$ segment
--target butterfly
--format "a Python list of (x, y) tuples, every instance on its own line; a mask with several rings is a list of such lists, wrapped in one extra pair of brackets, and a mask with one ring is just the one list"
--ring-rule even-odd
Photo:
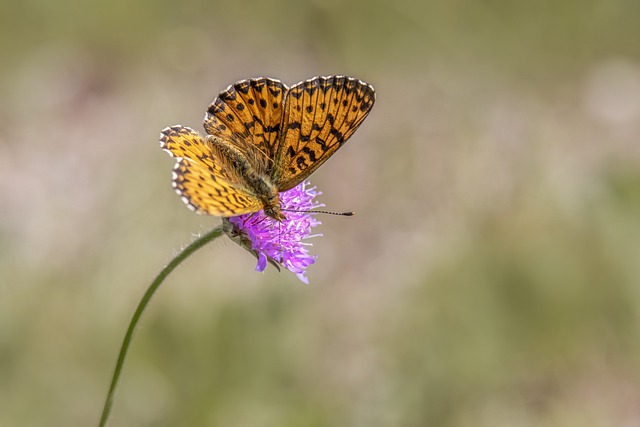
[(289, 88), (280, 81), (270, 78), (246, 79), (231, 85), (216, 98), (207, 109), (204, 119), (205, 136), (190, 128), (178, 125), (166, 128), (161, 132), (160, 141), (161, 148), (177, 159), (173, 172), (173, 187), (188, 207), (199, 213), (227, 217), (256, 212), (263, 210), (266, 215), (278, 221), (285, 219), (280, 206), (279, 193), (291, 189), (307, 178), (345, 143), (368, 115), (375, 101), (375, 92), (372, 86), (354, 78), (344, 76), (313, 77)]

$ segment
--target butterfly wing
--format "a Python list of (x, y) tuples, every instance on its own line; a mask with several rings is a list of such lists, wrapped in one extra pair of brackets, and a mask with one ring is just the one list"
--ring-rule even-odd
[(341, 76), (316, 77), (295, 85), (287, 92), (282, 128), (282, 134), (278, 144), (272, 178), (280, 192), (292, 188), (306, 178), (321, 165), (346, 142), (370, 112), (375, 100), (375, 95), (373, 87), (357, 79)]
[(232, 186), (218, 175), (212, 172), (212, 169), (186, 158), (178, 159), (174, 168), (173, 181), (173, 187), (190, 209), (200, 213), (218, 216), (228, 217), (256, 212), (264, 207), (254, 195), (244, 191), (240, 191)]
[(179, 125), (175, 125), (162, 130), (160, 136), (160, 147), (171, 156), (177, 158), (187, 158), (207, 164), (213, 163), (210, 150), (201, 135), (196, 131), (190, 128)]
[(173, 174), (173, 187), (190, 209), (200, 213), (218, 216), (232, 216), (259, 211), (263, 206), (257, 197), (245, 188), (231, 182), (227, 179), (227, 175), (213, 157), (210, 149), (199, 133), (187, 127), (179, 126), (173, 126), (163, 130), (160, 137), (161, 148), (177, 159)]
[[(277, 80), (269, 78), (259, 78), (242, 80), (230, 86), (217, 97), (209, 107), (204, 117), (204, 128), (210, 134), (235, 143), (239, 149), (246, 151), (254, 147), (258, 149), (265, 159), (273, 159), (283, 116), (283, 100), (288, 89), (284, 84)], [(247, 153), (247, 157), (256, 157), (250, 153)]]

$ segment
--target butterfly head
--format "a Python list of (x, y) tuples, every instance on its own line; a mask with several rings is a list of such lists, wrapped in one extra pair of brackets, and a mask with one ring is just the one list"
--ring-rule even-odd
[(274, 219), (279, 222), (281, 222), (286, 219), (286, 216), (281, 212), (281, 208), (279, 202), (276, 204), (272, 204), (264, 207), (264, 214)]

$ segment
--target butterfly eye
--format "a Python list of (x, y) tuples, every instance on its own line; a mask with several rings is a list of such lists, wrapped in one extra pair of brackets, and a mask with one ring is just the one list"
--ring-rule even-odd
[(276, 220), (280, 222), (286, 219), (286, 217), (281, 211), (281, 210), (279, 206), (268, 206), (264, 208), (264, 212), (267, 216)]

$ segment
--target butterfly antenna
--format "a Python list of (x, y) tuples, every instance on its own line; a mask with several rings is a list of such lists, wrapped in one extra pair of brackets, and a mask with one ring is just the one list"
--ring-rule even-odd
[(302, 210), (284, 209), (280, 209), (283, 211), (288, 212), (309, 213), (316, 213), (332, 215), (339, 216), (352, 216), (356, 213), (352, 211), (342, 212), (336, 212), (320, 210)]

